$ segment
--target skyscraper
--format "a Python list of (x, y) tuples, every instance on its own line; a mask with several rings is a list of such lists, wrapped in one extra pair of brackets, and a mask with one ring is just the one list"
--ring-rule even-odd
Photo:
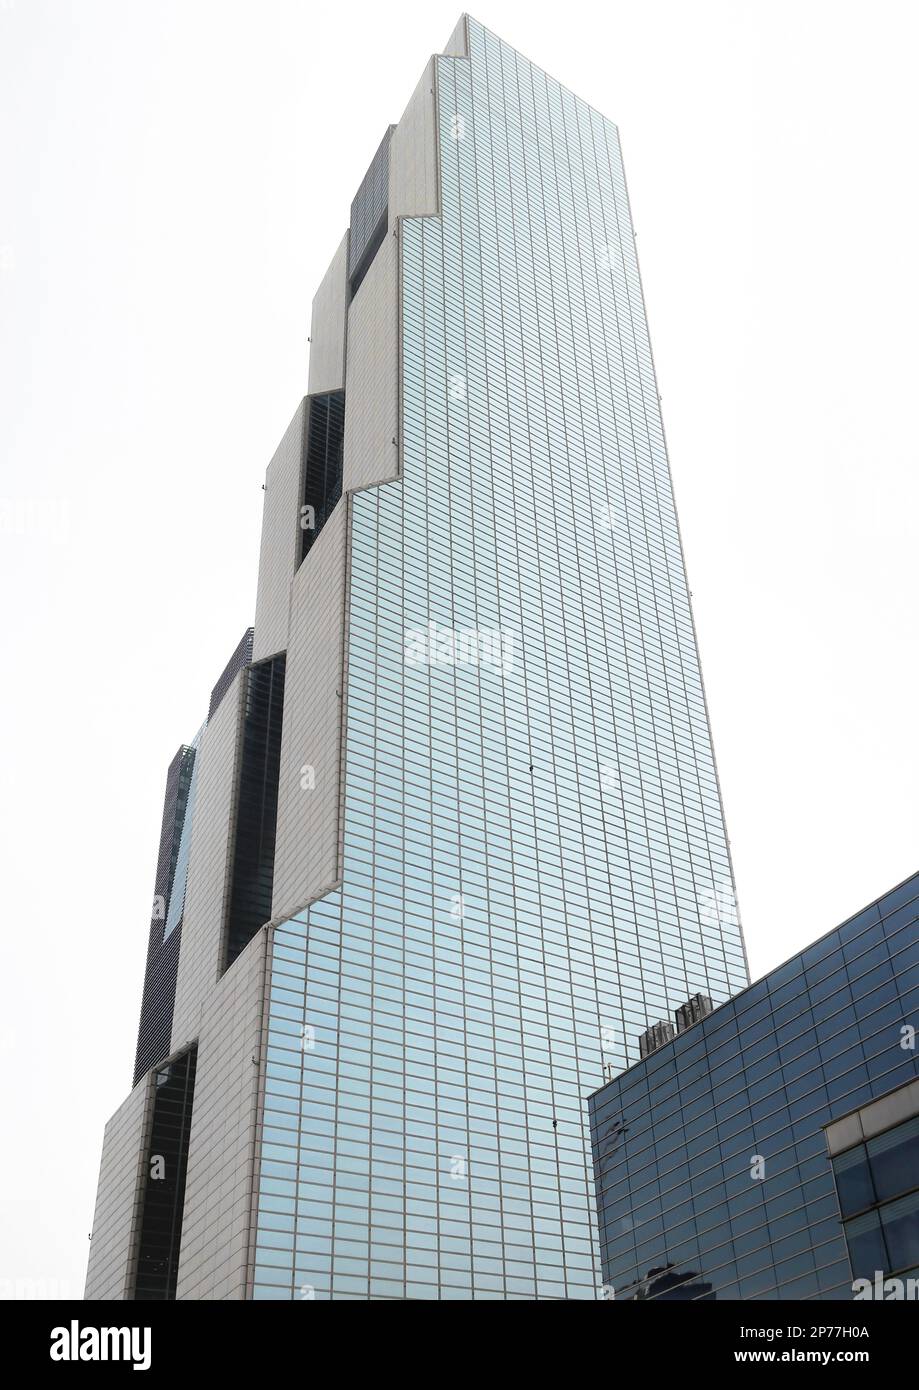
[(173, 997), (154, 928), (147, 984), (171, 1018), (169, 1050), (152, 1062), (107, 1128), (86, 1294), (91, 1297), (266, 1298), (595, 1298), (600, 1290), (586, 1096), (632, 1059), (647, 1026), (698, 992), (720, 1004), (748, 982), (616, 127), (470, 18), (462, 17), (443, 55), (431, 59), (400, 122), (387, 130), (351, 206), (350, 224), (313, 301), (308, 389), (268, 469), (254, 635), (222, 678), (206, 727), (177, 763), (194, 779), (183, 801), (170, 790), (159, 866), (171, 885), (166, 914), (181, 931)]

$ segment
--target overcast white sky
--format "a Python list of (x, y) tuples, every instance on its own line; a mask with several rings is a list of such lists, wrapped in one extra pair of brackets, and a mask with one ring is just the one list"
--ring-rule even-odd
[[(305, 389), (310, 298), (347, 224), (350, 201), (387, 124), (398, 119), (431, 52), (443, 49), (461, 1), (317, 6), (304, 0), (0, 0), (0, 463), (2, 612), (3, 1077), (0, 1280), (43, 1280), (47, 1291), (81, 1295), (104, 1122), (130, 1088), (166, 764), (202, 723), (211, 687), (253, 613), (264, 468)], [(919, 365), (917, 8), (906, 0), (608, 1), (547, 6), (486, 0), (475, 15), (620, 125), (742, 913), (754, 975), (759, 975), (919, 867), (916, 716), (919, 504), (915, 396)]]

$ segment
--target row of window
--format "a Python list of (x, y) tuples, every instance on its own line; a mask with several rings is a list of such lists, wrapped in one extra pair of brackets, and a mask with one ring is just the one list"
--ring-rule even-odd
[[(516, 971), (520, 953), (562, 969), (568, 963), (588, 979), (596, 979), (599, 986), (617, 986), (621, 965), (627, 972), (639, 964), (639, 956), (659, 966), (663, 959), (673, 965), (699, 956), (699, 949), (707, 938), (714, 950), (718, 944), (717, 927), (690, 930), (688, 922), (684, 927), (683, 950), (668, 951), (668, 920), (660, 930), (651, 916), (636, 909), (629, 900), (593, 909), (579, 904), (576, 898), (550, 898), (542, 902), (528, 894), (491, 889), (488, 921), (478, 919), (484, 905), (473, 885), (469, 893), (470, 912), (468, 920), (458, 894), (452, 922), (432, 920), (431, 913), (408, 904), (401, 911), (383, 859), (376, 864), (380, 872), (375, 901), (356, 899), (347, 906), (344, 917), (320, 938), (327, 948), (318, 954), (336, 959), (343, 933), (350, 960), (375, 956), (382, 966), (388, 958), (400, 971), (408, 959), (427, 970), (436, 951), (446, 963), (460, 964), (463, 952), (471, 959), (488, 948), (492, 960)], [(403, 887), (401, 875), (390, 879), (394, 890)], [(679, 935), (670, 943), (677, 947)], [(569, 934), (566, 941), (566, 913)]]
[[(484, 393), (482, 423), (472, 416), (460, 435), (457, 420), (437, 419), (437, 390), (455, 390), (459, 374), (473, 406), (478, 373), (454, 373), (445, 367), (445, 377), (405, 391), (404, 406), (426, 410), (424, 424), (407, 428), (404, 436), (409, 490), (401, 494), (407, 575), (425, 569), (431, 556), (431, 540), (450, 545), (462, 579), (474, 571), (485, 582), (507, 576), (517, 592), (530, 564), (537, 560), (557, 584), (578, 577), (577, 556), (593, 561), (597, 573), (581, 573), (593, 611), (619, 598), (663, 604), (661, 619), (685, 630), (690, 612), (674, 513), (662, 508), (657, 491), (663, 481), (650, 466), (617, 451), (613, 462), (587, 440), (575, 447), (570, 434), (527, 440), (520, 459), (515, 458), (515, 430), (496, 430), (484, 412), (494, 410), (493, 382), (484, 376), (478, 388)], [(501, 552), (495, 544), (502, 522), (513, 514), (519, 526), (511, 552)], [(441, 455), (440, 472), (429, 471), (434, 450)], [(600, 577), (614, 585), (612, 591), (599, 588)], [(390, 549), (385, 538), (379, 539), (381, 554)]]
[[(742, 1189), (749, 1181), (751, 1154), (762, 1154), (767, 1160), (767, 1175), (781, 1181), (783, 1154), (795, 1152), (790, 1123), (796, 1124), (798, 1135), (809, 1126), (812, 1134), (829, 1121), (830, 1103), (838, 1113), (849, 1103), (866, 1100), (865, 1091), (885, 1090), (905, 1079), (903, 1073), (912, 1071), (908, 1064), (897, 1062), (885, 1053), (864, 1062), (858, 1049), (851, 1049), (846, 1068), (831, 1087), (816, 1076), (809, 1081), (807, 1090), (796, 1100), (789, 1100), (786, 1087), (775, 1087), (768, 1104), (778, 1103), (778, 1110), (754, 1120), (752, 1109), (739, 1112), (732, 1130), (729, 1122), (716, 1120), (717, 1110), (710, 1111), (698, 1126), (662, 1135), (654, 1145), (624, 1155), (620, 1167), (611, 1162), (603, 1167), (601, 1196), (610, 1208), (615, 1199), (627, 1203), (628, 1210), (640, 1210), (643, 1201), (662, 1202), (679, 1193), (688, 1171), (684, 1159), (692, 1162), (693, 1195), (703, 1200), (710, 1186), (717, 1188), (720, 1177), (728, 1175), (727, 1164), (731, 1164)], [(785, 1132), (789, 1132), (789, 1142), (783, 1146), (775, 1141)]]
[(314, 953), (310, 977), (319, 984), (324, 978), (314, 974), (328, 961), (325, 983), (333, 983), (342, 930), (348, 958), (356, 965), (363, 956), (364, 966), (358, 975), (367, 979), (372, 958), (385, 973), (388, 960), (399, 967), (398, 980), (405, 968), (421, 982), (429, 980), (435, 957), (448, 968), (462, 967), (464, 956), (470, 963), (487, 958), (510, 971), (547, 968), (556, 972), (568, 970), (601, 1001), (617, 1002), (621, 973), (636, 975), (640, 952), (657, 970), (662, 962), (679, 968), (683, 957), (662, 947), (653, 930), (624, 928), (621, 936), (613, 936), (612, 923), (601, 916), (591, 932), (579, 924), (566, 944), (563, 919), (547, 913), (545, 934), (541, 934), (538, 913), (534, 925), (494, 910), (487, 927), (459, 921), (440, 927), (412, 912), (404, 922), (390, 904), (379, 903), (375, 914), (369, 904), (348, 909), (337, 938), (323, 938), (324, 949)]
[[(544, 1039), (555, 1048), (554, 1065), (563, 1066), (568, 1058), (579, 1058), (582, 1066), (599, 1065), (600, 1034), (603, 1030), (603, 1054), (613, 1051), (622, 1034), (624, 1022), (637, 1027), (644, 1021), (643, 995), (634, 989), (635, 1009), (629, 1009), (630, 995), (607, 997), (602, 1008), (593, 993), (580, 993), (575, 1003), (570, 992), (547, 995), (545, 988), (512, 992), (469, 979), (465, 993), (444, 990), (436, 1000), (436, 1016), (441, 1026), (452, 1018), (460, 1026), (477, 1017), (501, 1034), (504, 1029), (507, 1055), (516, 1058), (522, 1055), (513, 1031), (518, 1020), (539, 1047)], [(276, 981), (272, 996), (271, 1015), (278, 1018), (305, 1017), (314, 1027), (327, 1026), (355, 1014), (349, 1046), (360, 1047), (362, 1028), (369, 1048), (371, 1004), (377, 1019), (391, 1003), (390, 1022), (399, 1019), (408, 1000), (408, 1023), (400, 1035), (423, 1065), (431, 1036), (434, 1015), (430, 1010), (430, 982), (409, 976), (403, 985), (394, 975), (392, 987), (378, 981), (374, 989), (368, 981), (345, 985), (345, 1003), (339, 1007), (337, 982), (324, 991), (311, 985), (306, 1008), (303, 989), (286, 988), (283, 977)]]
[[(701, 849), (706, 843), (703, 807), (711, 814), (717, 807), (714, 782), (704, 795), (704, 779), (691, 759), (681, 764), (659, 741), (641, 736), (634, 746), (597, 743), (589, 727), (580, 726), (590, 748), (579, 755), (559, 730), (551, 743), (537, 732), (528, 743), (510, 732), (501, 740), (484, 728), (465, 727), (459, 722), (444, 726), (429, 703), (403, 706), (399, 718), (378, 719), (356, 699), (349, 722), (349, 781), (352, 785), (360, 773), (368, 786), (394, 788), (396, 806), (401, 810), (402, 788), (419, 793), (426, 812), (430, 805), (432, 780), (436, 782), (440, 803), (444, 785), (468, 794), (463, 816), (473, 823), (488, 814), (472, 792), (481, 791), (501, 812), (508, 801), (516, 800), (521, 809), (532, 807), (532, 798), (554, 794), (561, 812), (584, 807), (586, 835), (616, 818), (621, 806), (633, 807), (646, 822), (632, 838), (639, 845), (649, 829), (686, 826), (683, 835)], [(403, 741), (401, 748), (382, 743), (388, 730)], [(502, 773), (510, 766), (521, 780), (515, 787)], [(525, 786), (523, 778), (531, 766), (537, 779)], [(543, 831), (558, 834), (558, 828), (548, 820)]]

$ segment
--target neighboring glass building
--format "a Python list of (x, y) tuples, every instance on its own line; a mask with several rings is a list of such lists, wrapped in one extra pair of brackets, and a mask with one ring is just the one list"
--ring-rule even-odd
[[(174, 1057), (198, 1047), (177, 1297), (334, 1298), (597, 1298), (599, 1279), (586, 1098), (607, 1075), (635, 1060), (647, 1022), (698, 993), (722, 1003), (748, 982), (616, 126), (466, 16), (442, 56), (432, 59), (401, 121), (388, 129), (352, 204), (351, 225), (314, 299), (308, 391), (268, 471), (254, 643), (201, 738), (171, 1048)], [(269, 753), (249, 737), (255, 676), (271, 663), (285, 683)], [(99, 1184), (105, 1243), (119, 1249), (130, 1288), (133, 1226), (110, 1238), (112, 1196)], [(265, 919), (232, 913), (240, 882)], [(111, 1151), (138, 1117), (129, 1107), (106, 1142)], [(104, 1265), (94, 1254), (88, 1288), (104, 1287)], [(248, 825), (249, 858), (233, 850)]]
[(621, 1299), (852, 1299), (854, 1279), (916, 1278), (919, 1257), (919, 874), (651, 1053), (590, 1098), (590, 1111), (606, 1296)]

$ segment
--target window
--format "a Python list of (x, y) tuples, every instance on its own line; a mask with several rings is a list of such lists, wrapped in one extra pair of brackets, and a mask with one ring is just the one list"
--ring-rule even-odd
[(833, 1161), (833, 1172), (854, 1276), (872, 1278), (876, 1273), (891, 1274), (911, 1267), (919, 1261), (919, 1120), (917, 1116), (838, 1155)]
[(356, 293), (386, 234), (388, 223), (388, 185), (390, 140), (395, 127), (391, 126), (387, 131), (352, 203), (351, 209), (348, 266), (349, 282), (352, 295)]
[(229, 911), (226, 932), (225, 965), (227, 969), (271, 916), (286, 655), (282, 654), (247, 668), (245, 706)]
[(138, 1301), (175, 1300), (196, 1063), (195, 1047), (155, 1072), (150, 1143), (146, 1158), (134, 1297)]
[(344, 392), (334, 392), (310, 397), (306, 429), (300, 516), (301, 540), (300, 561), (305, 558), (342, 494), (344, 418)]

